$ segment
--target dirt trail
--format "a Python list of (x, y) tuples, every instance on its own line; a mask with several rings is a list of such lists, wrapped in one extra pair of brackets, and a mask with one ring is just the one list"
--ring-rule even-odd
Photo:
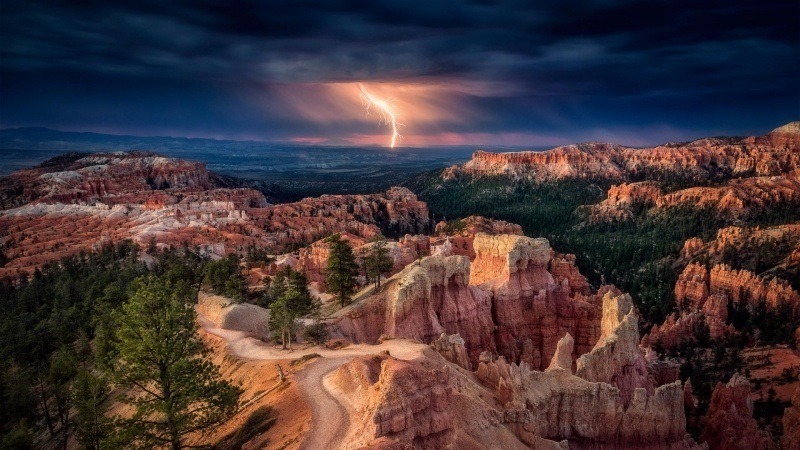
[(300, 448), (301, 450), (332, 449), (341, 448), (350, 427), (350, 415), (341, 400), (336, 397), (333, 392), (327, 389), (323, 381), (326, 376), (351, 359), (351, 357), (341, 357), (337, 358), (321, 358), (296, 374), (295, 378), (301, 391), (312, 410), (312, 424), (306, 437)]
[(423, 349), (427, 346), (418, 342), (402, 339), (386, 341), (378, 345), (357, 344), (338, 350), (331, 350), (318, 346), (288, 351), (255, 338), (244, 332), (222, 329), (198, 312), (198, 321), (204, 330), (225, 340), (228, 352), (236, 357), (252, 360), (277, 360), (298, 359), (303, 356), (316, 353), (321, 356), (315, 359), (294, 375), (296, 382), (312, 411), (312, 424), (301, 448), (310, 450), (343, 448), (343, 442), (350, 429), (350, 414), (346, 399), (342, 398), (326, 386), (324, 382), (326, 376), (356, 356), (367, 355), (387, 351), (397, 359), (410, 360), (420, 357)]

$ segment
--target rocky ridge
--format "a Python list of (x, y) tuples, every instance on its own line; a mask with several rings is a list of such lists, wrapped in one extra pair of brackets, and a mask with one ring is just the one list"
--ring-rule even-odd
[(654, 173), (678, 173), (682, 175), (706, 179), (720, 173), (728, 173), (734, 176), (757, 176), (762, 177), (777, 176), (795, 171), (800, 168), (800, 133), (797, 121), (778, 128), (763, 136), (740, 138), (707, 138), (681, 144), (667, 144), (655, 147), (636, 149), (608, 143), (590, 143), (569, 145), (542, 152), (526, 152), (492, 153), (484, 151), (476, 151), (468, 162), (460, 166), (452, 166), (442, 174), (445, 179), (466, 175), (471, 176), (492, 176), (496, 175), (539, 180), (547, 180), (571, 178), (603, 178), (627, 181)]
[(242, 252), (249, 246), (254, 245), (276, 252), (309, 244), (334, 232), (348, 233), (366, 239), (381, 233), (388, 236), (425, 233), (432, 228), (428, 207), (406, 188), (393, 188), (382, 194), (325, 196), (279, 205), (269, 205), (262, 193), (251, 189), (219, 187), (214, 174), (206, 171), (203, 164), (162, 157), (149, 153), (133, 152), (68, 157), (63, 161), (16, 173), (2, 180), (4, 204), (17, 206), (0, 211), (0, 245), (8, 262), (0, 270), (0, 277), (18, 277), (49, 261), (95, 249), (107, 243), (131, 239), (143, 246), (151, 244), (177, 246), (186, 243), (212, 255)]
[[(579, 290), (571, 289), (569, 276), (556, 280), (547, 269), (554, 256), (546, 240), (513, 235), (492, 236), (480, 233), (475, 236), (476, 258), (471, 262), (467, 256), (430, 256), (413, 263), (387, 281), (381, 292), (339, 311), (333, 320), (332, 327), (335, 335), (357, 342), (375, 342), (382, 338), (407, 337), (430, 343), (443, 333), (458, 334), (464, 339), (466, 350), (472, 364), (477, 364), (480, 354), (486, 350), (494, 351), (514, 362), (524, 361), (534, 368), (543, 369), (555, 350), (559, 338), (568, 332), (576, 337), (576, 352), (584, 353), (594, 346), (599, 336), (602, 295), (616, 295), (613, 289), (605, 288), (593, 295), (584, 295), (585, 280), (578, 284)], [(571, 277), (576, 278), (576, 270), (569, 270)]]

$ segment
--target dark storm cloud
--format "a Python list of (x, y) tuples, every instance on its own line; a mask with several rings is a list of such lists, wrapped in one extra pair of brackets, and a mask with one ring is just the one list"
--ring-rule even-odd
[(234, 0), (230, 1), (4, 2), (0, 6), (0, 125), (31, 125), (112, 130), (143, 134), (164, 133), (241, 137), (284, 138), (301, 134), (366, 132), (363, 124), (317, 125), (287, 115), (270, 85), (359, 81), (414, 82), (421, 80), (492, 83), (513, 88), (459, 98), (460, 106), (483, 113), (468, 120), (419, 125), (418, 130), (460, 133), (523, 133), (557, 135), (569, 140), (616, 138), (638, 143), (684, 138), (707, 133), (756, 133), (800, 117), (800, 5), (795, 1), (614, 1), (492, 2), (434, 1), (328, 2)]

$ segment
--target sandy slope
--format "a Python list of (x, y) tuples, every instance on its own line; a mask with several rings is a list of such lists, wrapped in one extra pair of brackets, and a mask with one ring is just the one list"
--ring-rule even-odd
[(349, 434), (350, 426), (351, 407), (348, 402), (325, 382), (327, 375), (356, 356), (367, 355), (388, 351), (394, 358), (411, 360), (422, 356), (422, 350), (428, 346), (418, 342), (404, 339), (390, 340), (377, 345), (360, 344), (352, 345), (340, 350), (331, 350), (318, 346), (297, 349), (291, 352), (255, 338), (247, 333), (222, 329), (198, 312), (198, 321), (205, 332), (220, 337), (226, 342), (227, 350), (231, 355), (247, 360), (285, 360), (298, 359), (306, 355), (315, 354), (321, 356), (308, 364), (295, 375), (295, 380), (303, 396), (311, 407), (312, 415), (312, 424), (301, 448), (306, 449), (331, 449), (342, 448), (345, 437)]

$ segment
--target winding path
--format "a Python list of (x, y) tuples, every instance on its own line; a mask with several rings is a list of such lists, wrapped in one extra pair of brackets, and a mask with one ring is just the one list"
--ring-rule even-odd
[(326, 376), (351, 359), (350, 357), (322, 358), (297, 373), (295, 378), (301, 391), (312, 409), (312, 424), (300, 450), (333, 449), (342, 447), (342, 442), (347, 435), (350, 427), (350, 414), (341, 401), (331, 391), (327, 389), (323, 381)]
[(307, 435), (300, 448), (309, 450), (342, 448), (349, 431), (351, 412), (345, 399), (341, 398), (325, 385), (325, 377), (356, 356), (369, 355), (388, 350), (392, 356), (399, 359), (410, 360), (417, 358), (427, 346), (418, 342), (403, 339), (389, 340), (378, 345), (354, 344), (340, 350), (332, 350), (317, 346), (288, 352), (255, 338), (244, 332), (222, 329), (198, 312), (198, 321), (203, 330), (226, 341), (228, 352), (236, 357), (253, 360), (277, 360), (298, 359), (303, 356), (315, 353), (321, 355), (293, 375), (302, 394), (310, 406), (312, 413), (312, 422)]

